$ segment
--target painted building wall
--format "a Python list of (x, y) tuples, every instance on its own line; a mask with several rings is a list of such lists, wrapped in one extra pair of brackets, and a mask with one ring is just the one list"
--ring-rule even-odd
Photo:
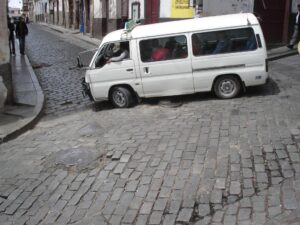
[(103, 26), (106, 21), (105, 17), (106, 17), (105, 9), (106, 5), (104, 1), (96, 0), (94, 0), (93, 3), (94, 7), (93, 8), (93, 18), (92, 25), (93, 23), (92, 34), (93, 36), (99, 38), (102, 36), (103, 30)]
[(212, 16), (219, 15), (236, 13), (245, 12), (253, 12), (254, 8), (254, 0), (225, 0), (227, 1), (221, 0), (203, 0), (203, 15), (206, 16)]
[[(92, 18), (93, 16), (92, 29), (92, 34), (94, 37), (101, 38), (105, 35), (110, 32), (121, 28), (122, 17), (124, 13), (124, 6), (127, 7), (129, 3), (125, 0), (93, 0), (93, 12)], [(128, 12), (128, 9), (126, 9), (126, 12)]]
[[(174, 19), (193, 18), (194, 14), (194, 8), (189, 5), (190, 1), (191, 0), (161, 0), (159, 3), (159, 17), (160, 21)], [(129, 13), (128, 18), (132, 20), (132, 15), (133, 4), (138, 3), (140, 4), (140, 18), (142, 21), (145, 20), (145, 0), (129, 0)]]
[[(217, 15), (237, 13), (244, 12), (253, 12), (254, 8), (254, 0), (203, 0), (203, 9), (201, 9), (202, 16), (212, 16)], [(159, 15), (160, 21), (176, 19), (193, 18), (196, 16), (195, 9), (190, 5), (191, 1), (189, 0), (161, 0), (159, 4)], [(140, 19), (145, 20), (145, 0), (129, 0), (129, 18), (132, 18), (132, 4), (136, 3), (140, 3)], [(293, 0), (296, 1), (300, 1), (300, 0)]]
[(95, 19), (98, 19), (103, 17), (102, 6), (103, 5), (102, 1), (96, 0), (94, 0), (94, 5), (93, 14)]

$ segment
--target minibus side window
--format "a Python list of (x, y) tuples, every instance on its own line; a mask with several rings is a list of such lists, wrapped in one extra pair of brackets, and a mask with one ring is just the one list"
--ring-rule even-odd
[(150, 62), (168, 60), (187, 58), (188, 56), (187, 40), (186, 36), (182, 35), (178, 36), (174, 36), (161, 38), (149, 39), (140, 41), (139, 46), (140, 44), (140, 55), (142, 62)]
[(198, 33), (192, 34), (192, 48), (194, 56), (209, 55), (217, 54), (238, 52), (247, 51), (252, 51), (257, 49), (257, 41), (252, 28), (243, 28), (241, 29), (237, 29), (218, 31), (202, 33)]

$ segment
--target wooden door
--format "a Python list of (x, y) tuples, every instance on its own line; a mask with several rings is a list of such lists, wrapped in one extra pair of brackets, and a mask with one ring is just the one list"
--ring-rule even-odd
[(145, 22), (146, 24), (157, 23), (159, 20), (159, 0), (147, 0), (146, 3), (146, 13)]
[(254, 10), (255, 14), (261, 19), (260, 21), (266, 41), (268, 44), (275, 43), (279, 43), (283, 41), (284, 21), (285, 21), (286, 1), (287, 0), (257, 0), (255, 1)]

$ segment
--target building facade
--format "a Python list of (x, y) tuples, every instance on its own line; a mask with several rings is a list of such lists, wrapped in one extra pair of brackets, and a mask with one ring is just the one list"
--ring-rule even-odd
[[(249, 12), (253, 13), (260, 18), (260, 22), (264, 32), (267, 43), (283, 43), (287, 41), (291, 27), (291, 21), (293, 10), (300, 0), (199, 0), (104, 0), (34, 0), (34, 13), (36, 21), (44, 22), (66, 27), (70, 29), (79, 29), (80, 32), (87, 33), (96, 38), (100, 38), (111, 31), (124, 27), (124, 22), (128, 19), (132, 19), (139, 20), (145, 24), (174, 20), (207, 16), (221, 15), (244, 12)], [(33, 0), (23, 0), (27, 2)]]
[(69, 29), (79, 29), (80, 32), (89, 34), (94, 37), (100, 38), (109, 32), (123, 27), (124, 22), (128, 17), (128, 0), (34, 0), (34, 9), (30, 14), (34, 15), (34, 22), (42, 22), (62, 26)]
[(34, 11), (34, 0), (23, 0), (23, 6), (22, 10), (23, 14), (24, 14), (28, 17), (29, 21), (33, 21), (35, 20)]
[(21, 13), (21, 9), (19, 8), (15, 8), (9, 7), (8, 10), (9, 17), (18, 17), (22, 15)]
[(290, 23), (293, 10), (297, 9), (296, 5), (298, 4), (299, 0), (219, 0), (166, 0), (162, 1), (156, 0), (129, 0), (129, 18), (134, 19), (138, 18), (145, 23), (154, 23), (169, 20), (173, 20), (206, 16), (211, 16), (247, 12), (253, 13), (259, 17), (260, 21), (267, 43), (283, 43), (288, 41), (289, 31), (292, 25)]

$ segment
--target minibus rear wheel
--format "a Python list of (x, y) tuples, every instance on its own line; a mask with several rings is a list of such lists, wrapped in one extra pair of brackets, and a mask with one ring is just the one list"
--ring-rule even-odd
[(131, 92), (125, 87), (115, 87), (111, 90), (110, 95), (110, 100), (115, 107), (118, 108), (126, 108), (130, 107), (133, 103), (133, 98)]
[(214, 84), (214, 92), (216, 95), (218, 97), (222, 99), (228, 99), (236, 97), (240, 92), (241, 88), (241, 84), (239, 80), (236, 76), (230, 75), (225, 75), (218, 78), (217, 79)]

